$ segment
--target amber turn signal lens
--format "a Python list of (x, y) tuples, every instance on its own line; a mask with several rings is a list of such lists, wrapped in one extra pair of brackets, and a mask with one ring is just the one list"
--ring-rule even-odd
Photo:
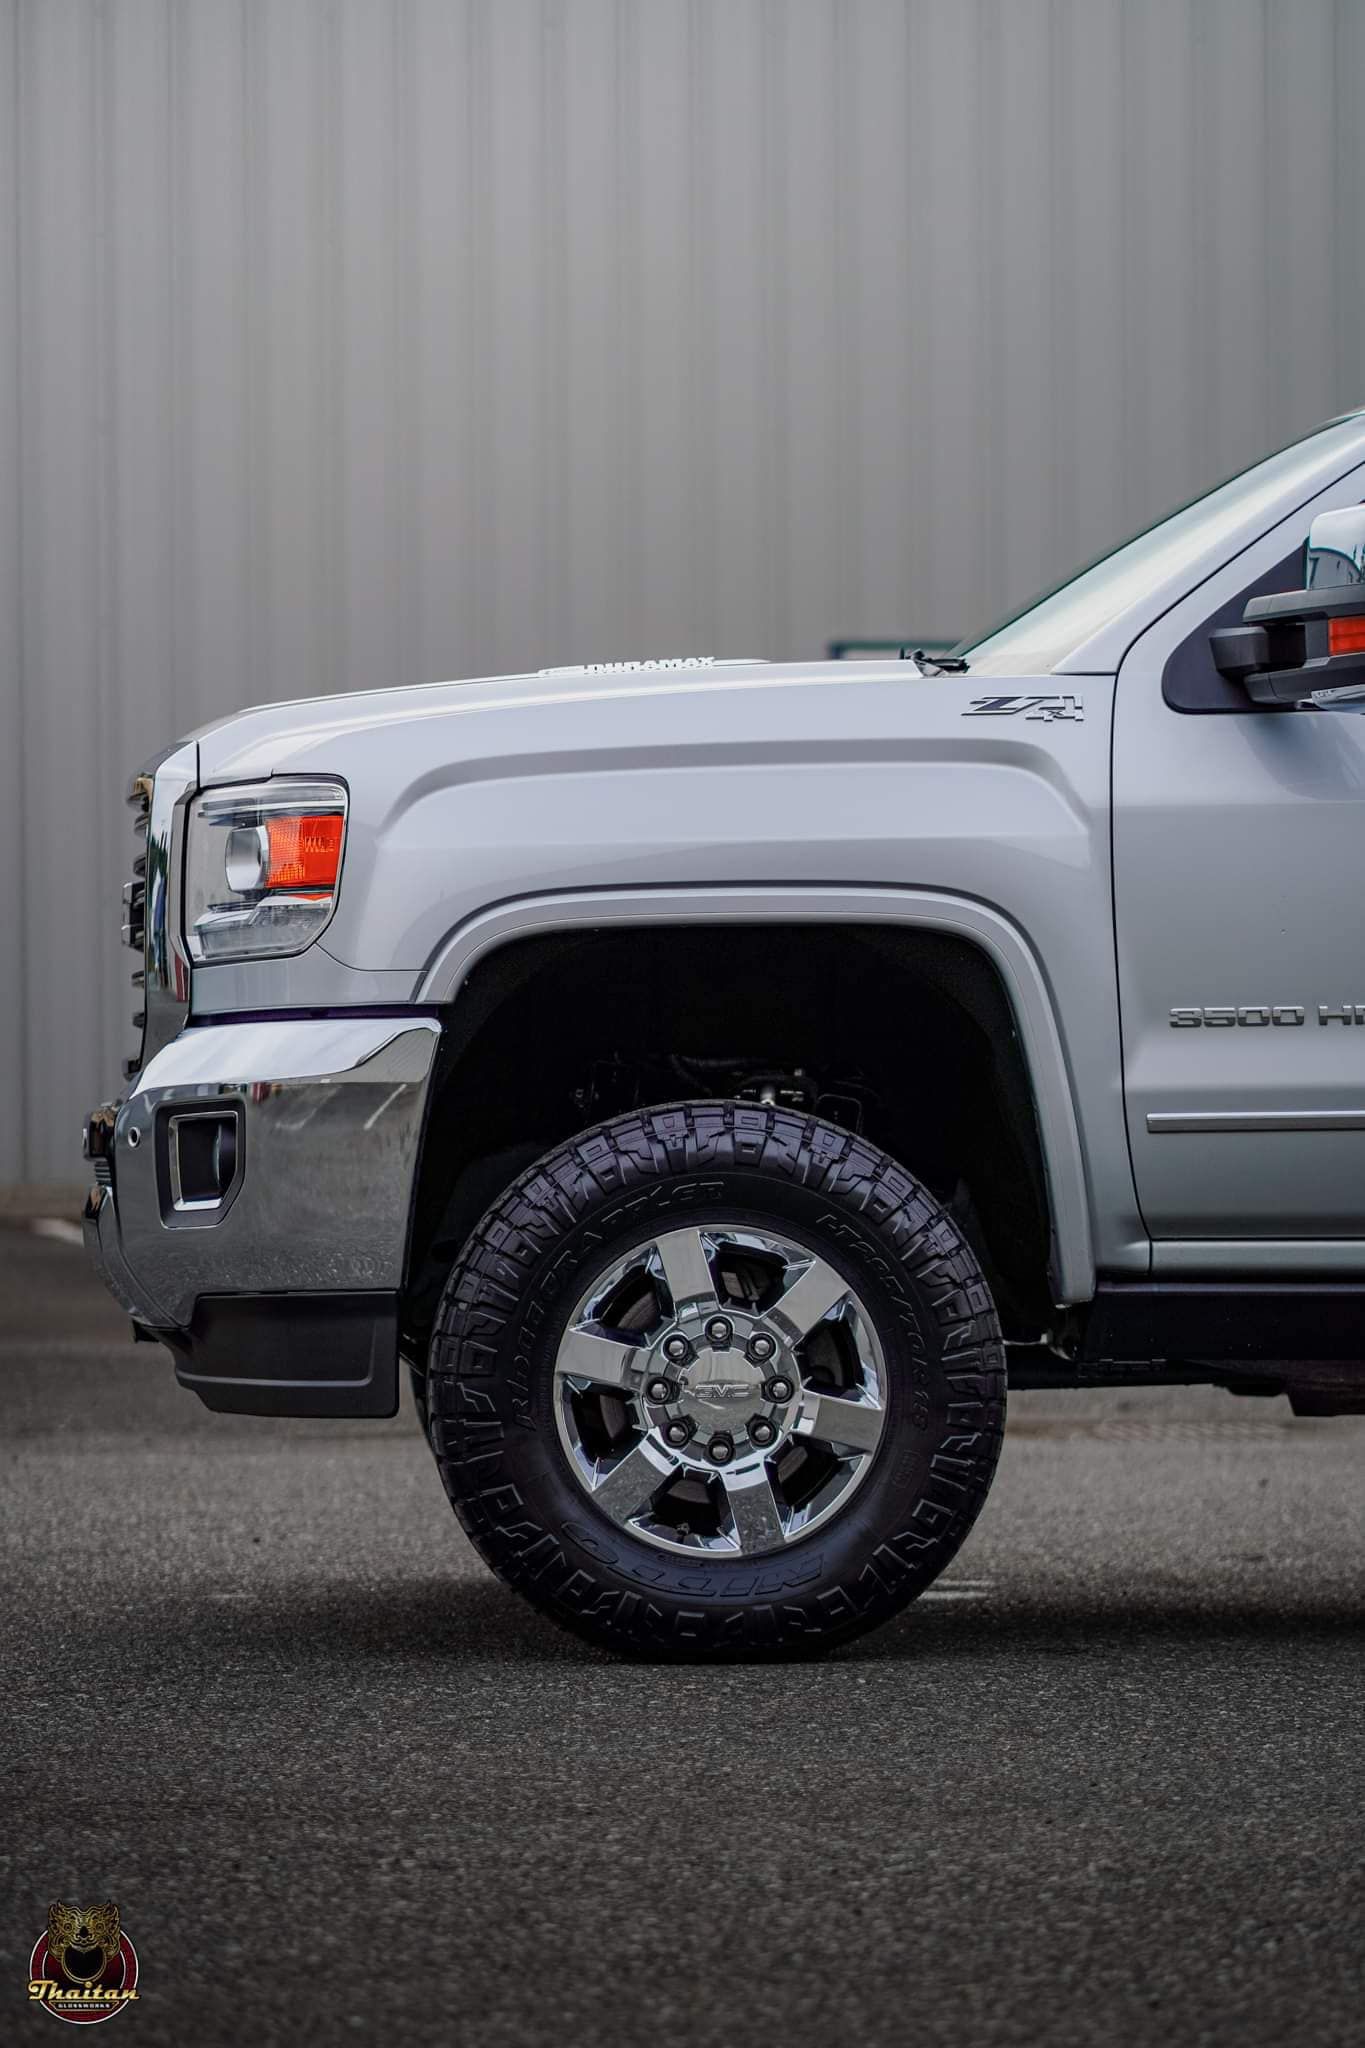
[(1365, 651), (1365, 614), (1330, 619), (1328, 629), (1328, 650), (1330, 656)]
[(340, 813), (316, 813), (296, 816), (271, 817), (266, 820), (269, 848), (269, 858), (263, 885), (266, 890), (331, 891), (336, 886), (345, 817)]

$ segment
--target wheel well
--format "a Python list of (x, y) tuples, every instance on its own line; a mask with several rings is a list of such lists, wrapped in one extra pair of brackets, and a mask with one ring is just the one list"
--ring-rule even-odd
[(1051, 1316), (1046, 1181), (1030, 1083), (1008, 996), (996, 967), (976, 945), (954, 936), (887, 925), (773, 924), (575, 930), (510, 942), (476, 963), (445, 1018), (418, 1178), (404, 1316), (405, 1348), (421, 1359), (442, 1283), (461, 1242), (492, 1200), (531, 1160), (576, 1131), (631, 1107), (680, 1099), (738, 1095), (789, 1102), (860, 1131), (916, 1174), (953, 1212), (980, 1255), (1009, 1333), (1035, 1337)]

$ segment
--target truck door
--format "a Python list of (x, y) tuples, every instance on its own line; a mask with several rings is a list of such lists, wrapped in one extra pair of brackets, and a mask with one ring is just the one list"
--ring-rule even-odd
[(1260, 709), (1216, 671), (1207, 645), (1210, 630), (1239, 621), (1248, 596), (1304, 585), (1304, 545), (1312, 514), (1362, 498), (1359, 471), (1257, 542), (1137, 638), (1119, 667), (1113, 741), (1113, 820), (1116, 948), (1124, 1054), (1125, 1110), (1138, 1199), (1154, 1243), (1153, 1270), (1234, 1271), (1264, 1259), (1266, 1241), (1284, 1241), (1274, 1257), (1282, 1270), (1345, 1272), (1365, 1267), (1365, 715), (1345, 711)]

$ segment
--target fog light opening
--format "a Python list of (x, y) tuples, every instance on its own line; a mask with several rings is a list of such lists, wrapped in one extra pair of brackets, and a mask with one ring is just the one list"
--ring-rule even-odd
[(238, 1159), (237, 1113), (231, 1109), (224, 1111), (181, 1113), (170, 1117), (168, 1127), (167, 1159), (172, 1206), (176, 1211), (211, 1210), (222, 1206), (235, 1181)]

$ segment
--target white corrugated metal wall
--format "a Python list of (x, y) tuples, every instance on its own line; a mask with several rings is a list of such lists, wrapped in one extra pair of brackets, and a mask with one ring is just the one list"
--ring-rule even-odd
[(117, 899), (127, 853), (124, 774), (167, 737), (254, 699), (588, 659), (677, 652), (811, 654), (837, 636), (964, 630), (1260, 449), (1365, 396), (1365, 9), (1358, 0), (0, 0), (0, 1071), (13, 1080), (0, 1121), (0, 1181), (75, 1176), (78, 1115), (114, 1083), (127, 1027)]

